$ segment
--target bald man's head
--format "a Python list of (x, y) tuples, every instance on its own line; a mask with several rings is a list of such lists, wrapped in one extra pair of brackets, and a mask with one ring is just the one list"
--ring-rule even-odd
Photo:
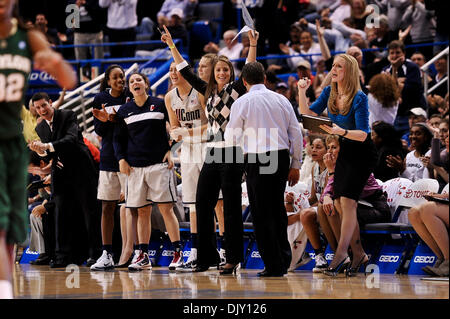
[(352, 46), (347, 49), (346, 54), (353, 56), (357, 61), (360, 67), (362, 66), (362, 62), (363, 54), (360, 48), (356, 46)]

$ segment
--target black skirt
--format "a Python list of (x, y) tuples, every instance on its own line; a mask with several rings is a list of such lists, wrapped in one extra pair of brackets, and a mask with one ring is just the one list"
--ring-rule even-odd
[(377, 156), (376, 150), (371, 138), (369, 133), (364, 143), (340, 137), (340, 151), (336, 162), (334, 182), (334, 198), (345, 197), (358, 201), (358, 200), (365, 185), (376, 164)]

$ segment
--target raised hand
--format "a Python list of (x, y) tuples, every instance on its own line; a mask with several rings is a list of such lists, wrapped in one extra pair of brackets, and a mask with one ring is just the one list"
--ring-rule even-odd
[(259, 38), (259, 32), (255, 30), (249, 30), (248, 32), (248, 36), (250, 41), (250, 45), (254, 46), (257, 45), (257, 42)]
[(174, 45), (172, 37), (169, 31), (165, 25), (163, 25), (164, 31), (165, 31), (161, 36), (161, 41), (165, 43), (170, 47)]
[(323, 37), (325, 32), (325, 28), (320, 25), (320, 20), (318, 19), (316, 19), (315, 22), (317, 35), (321, 37)]
[(343, 135), (345, 132), (345, 130), (334, 123), (333, 124), (331, 127), (327, 125), (323, 125), (323, 124), (318, 127), (320, 128), (326, 132), (326, 133), (330, 134), (339, 135)]
[(386, 162), (387, 166), (395, 169), (401, 173), (406, 169), (406, 165), (404, 160), (402, 160), (400, 156), (396, 155), (395, 157), (391, 155), (388, 155), (386, 158)]
[(107, 112), (105, 108), (105, 104), (102, 104), (102, 109), (98, 109), (94, 108), (92, 110), (93, 116), (99, 120), (99, 121), (103, 122), (107, 122), (109, 118), (109, 114)]
[(304, 77), (304, 78), (298, 80), (297, 85), (299, 92), (306, 92), (308, 88), (309, 88), (311, 84), (311, 80), (308, 78)]

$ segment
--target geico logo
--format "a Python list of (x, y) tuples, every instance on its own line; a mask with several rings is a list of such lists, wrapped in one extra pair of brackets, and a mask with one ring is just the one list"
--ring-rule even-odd
[(32, 251), (28, 248), (27, 247), (26, 254), (37, 255), (39, 255), (39, 252)]
[(382, 255), (381, 257), (380, 255), (379, 261), (382, 262), (386, 262), (391, 263), (398, 262), (399, 258), (399, 256), (386, 255)]
[(141, 74), (142, 73), (146, 75), (148, 75), (154, 73), (156, 70), (156, 68), (152, 67), (148, 68), (144, 68), (141, 70)]
[(148, 253), (149, 256), (155, 256), (156, 254), (156, 250), (149, 250)]
[(435, 260), (435, 256), (417, 256), (414, 258), (414, 262), (417, 263), (433, 263)]
[(334, 256), (334, 254), (328, 253), (328, 255), (327, 253), (325, 257), (326, 259), (327, 260), (333, 260)]
[(162, 252), (162, 256), (164, 257), (168, 257), (173, 256), (174, 252), (170, 250), (163, 250)]
[(253, 251), (251, 255), (251, 258), (261, 258), (261, 257), (258, 251)]

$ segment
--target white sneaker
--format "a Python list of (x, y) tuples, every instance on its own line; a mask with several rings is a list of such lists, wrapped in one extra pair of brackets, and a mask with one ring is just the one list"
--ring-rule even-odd
[(313, 269), (313, 273), (319, 273), (324, 271), (328, 267), (328, 263), (324, 255), (324, 253), (321, 253), (315, 256), (315, 266)]
[(114, 262), (111, 254), (110, 254), (105, 250), (103, 250), (103, 252), (101, 256), (96, 262), (96, 263), (91, 266), (90, 269), (91, 270), (96, 271), (109, 270), (114, 268)]
[(221, 248), (219, 251), (220, 258), (220, 262), (219, 266), (221, 267), (225, 266), (226, 262), (226, 253), (225, 249)]
[(197, 265), (197, 249), (195, 248), (191, 248), (189, 256), (187, 260), (182, 266), (179, 270), (184, 271), (192, 271)]
[(137, 260), (141, 252), (140, 250), (134, 250), (134, 254), (132, 260), (130, 264), (132, 264), (136, 263)]
[(172, 261), (169, 266), (169, 270), (173, 271), (177, 269), (181, 269), (183, 265), (183, 252), (181, 251), (177, 252), (174, 252), (174, 256)]
[(148, 255), (145, 251), (145, 253), (141, 251), (140, 250), (140, 254), (139, 254), (137, 259), (136, 262), (132, 263), (128, 266), (128, 270), (131, 271), (149, 270), (152, 269), (152, 265)]

